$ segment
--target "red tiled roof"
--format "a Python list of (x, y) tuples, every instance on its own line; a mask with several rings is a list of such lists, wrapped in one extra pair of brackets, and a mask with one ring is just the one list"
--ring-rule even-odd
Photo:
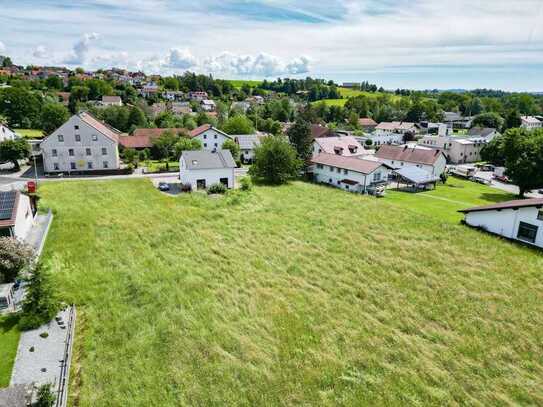
[(317, 124), (313, 124), (312, 126), (311, 124), (311, 139), (313, 140), (317, 138), (321, 138), (326, 137), (330, 135), (331, 131), (329, 128)]
[(209, 124), (205, 124), (203, 125), (198, 127), (191, 131), (190, 134), (191, 137), (196, 137), (201, 134), (210, 129), (211, 129), (212, 126)]
[(183, 128), (138, 128), (140, 129), (135, 129), (131, 136), (122, 136), (118, 139), (121, 145), (126, 148), (148, 148), (152, 147), (153, 140), (157, 138), (165, 132), (169, 131), (175, 134), (183, 133), (188, 134), (187, 130)]
[(431, 165), (435, 164), (436, 160), (443, 154), (440, 150), (432, 149), (415, 148), (404, 146), (382, 145), (375, 154), (376, 158), (391, 160), (403, 161), (420, 164)]
[(464, 213), (475, 212), (492, 210), (513, 209), (521, 208), (526, 207), (543, 207), (543, 198), (532, 198), (534, 199), (513, 200), (499, 203), (465, 209), (458, 211)]
[(132, 136), (141, 136), (154, 137), (158, 137), (163, 133), (167, 131), (172, 132), (175, 134), (182, 133), (188, 133), (188, 130), (183, 128), (138, 128), (133, 131)]
[(377, 126), (377, 122), (376, 122), (371, 118), (360, 118), (359, 120), (359, 124), (362, 126)]
[(384, 164), (379, 162), (366, 160), (358, 158), (348, 157), (332, 154), (321, 153), (315, 157), (310, 160), (313, 164), (321, 164), (336, 167), (343, 169), (347, 169), (365, 174), (370, 174)]
[(85, 112), (79, 114), (80, 119), (92, 127), (105, 136), (116, 142), (120, 141), (119, 140), (120, 132), (112, 127), (100, 121), (90, 114)]

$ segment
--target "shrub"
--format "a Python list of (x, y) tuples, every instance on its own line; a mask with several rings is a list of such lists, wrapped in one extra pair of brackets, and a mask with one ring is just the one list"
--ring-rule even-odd
[(33, 264), (35, 256), (33, 249), (28, 245), (21, 242), (14, 238), (8, 237), (0, 237), (0, 282), (13, 282), (20, 274), (23, 271), (30, 268)]
[(211, 185), (208, 190), (208, 194), (222, 194), (226, 193), (227, 189), (227, 188), (224, 184), (220, 183), (216, 183), (212, 185)]
[(249, 171), (249, 173), (253, 179), (261, 180), (267, 183), (279, 185), (285, 183), (289, 180), (298, 176), (302, 163), (297, 157), (295, 149), (283, 137), (271, 136), (263, 139), (262, 143), (255, 151), (255, 160)]
[(188, 193), (192, 192), (192, 184), (188, 183), (185, 183), (181, 185), (181, 191), (184, 192), (188, 192)]
[(44, 339), (48, 337), (49, 336), (48, 332), (42, 332), (39, 336)]
[(51, 388), (51, 384), (45, 384), (40, 386), (37, 393), (37, 401), (35, 404), (36, 407), (51, 407), (55, 404), (56, 397)]
[(241, 190), (246, 191), (252, 190), (251, 189), (252, 187), (252, 183), (249, 177), (244, 177), (240, 179)]

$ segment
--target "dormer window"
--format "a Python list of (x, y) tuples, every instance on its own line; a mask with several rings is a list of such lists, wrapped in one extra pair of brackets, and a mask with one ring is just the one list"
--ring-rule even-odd
[(334, 147), (334, 150), (335, 154), (340, 155), (342, 154), (343, 150), (343, 148), (339, 147)]

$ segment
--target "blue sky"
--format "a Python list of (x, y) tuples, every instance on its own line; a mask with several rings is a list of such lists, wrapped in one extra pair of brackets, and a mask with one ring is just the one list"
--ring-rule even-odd
[(342, 81), (370, 80), (388, 88), (467, 88), (484, 87), (514, 90), (543, 91), (543, 0), (457, 0), (453, 2), (432, 0), (329, 0), (325, 2), (304, 0), (208, 0), (192, 1), (158, 0), (0, 0), (0, 54), (9, 54), (17, 63), (80, 66), (90, 69), (115, 66), (166, 74), (192, 70), (226, 78), (258, 78), (284, 76), (317, 76)]

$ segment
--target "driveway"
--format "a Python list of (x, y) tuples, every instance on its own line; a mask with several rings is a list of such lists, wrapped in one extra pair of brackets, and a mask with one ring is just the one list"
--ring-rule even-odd
[[(490, 181), (490, 186), (494, 188), (498, 189), (517, 195), (519, 194), (519, 187), (513, 184), (505, 183), (493, 179), (493, 172), (489, 171), (477, 171), (475, 175), (476, 177), (480, 177)], [(525, 194), (527, 197), (534, 198), (543, 198), (543, 194), (540, 194), (535, 190)]]

